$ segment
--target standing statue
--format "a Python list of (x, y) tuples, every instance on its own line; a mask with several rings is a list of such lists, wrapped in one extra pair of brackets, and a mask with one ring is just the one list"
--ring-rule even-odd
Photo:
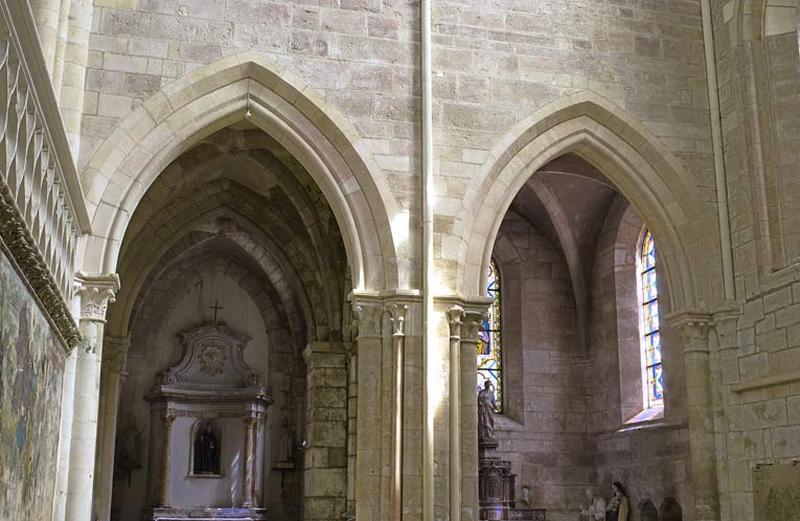
[(484, 387), (478, 394), (478, 437), (479, 441), (488, 442), (496, 442), (495, 431), (495, 413), (496, 401), (492, 383), (488, 379), (484, 383)]
[(606, 513), (606, 521), (628, 521), (629, 509), (629, 501), (625, 490), (620, 481), (614, 481), (611, 486), (612, 492), (612, 497), (607, 506)]
[(219, 440), (213, 428), (210, 424), (205, 424), (197, 433), (194, 443), (194, 474), (220, 474), (220, 449)]
[(606, 502), (602, 497), (595, 495), (592, 489), (586, 489), (585, 494), (586, 498), (588, 501), (587, 507), (581, 511), (581, 520), (586, 521), (606, 521)]

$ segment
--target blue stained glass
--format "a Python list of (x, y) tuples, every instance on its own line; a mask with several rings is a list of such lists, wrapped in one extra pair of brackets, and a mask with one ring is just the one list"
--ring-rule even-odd
[(661, 348), (659, 328), (658, 289), (658, 278), (656, 266), (656, 249), (655, 242), (649, 230), (645, 230), (640, 253), (640, 289), (642, 310), (641, 314), (642, 352), (642, 363), (647, 382), (647, 403), (649, 408), (663, 403), (663, 371), (661, 363)]
[(502, 411), (502, 354), (501, 331), (501, 308), (500, 304), (501, 288), (501, 281), (494, 259), (490, 264), (487, 278), (486, 295), (492, 298), (487, 317), (481, 322), (481, 326), (478, 336), (477, 351), (478, 373), (478, 390), (482, 389), (486, 380), (490, 381), (494, 387), (498, 412)]

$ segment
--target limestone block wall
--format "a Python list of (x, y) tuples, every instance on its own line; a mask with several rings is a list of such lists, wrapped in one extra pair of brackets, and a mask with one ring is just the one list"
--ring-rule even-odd
[(638, 504), (648, 499), (658, 506), (669, 496), (680, 503), (685, 520), (695, 519), (690, 471), (689, 434), (686, 413), (686, 389), (682, 342), (663, 318), (669, 311), (669, 289), (662, 271), (659, 280), (660, 329), (665, 392), (663, 415), (645, 423), (630, 423), (631, 419), (643, 409), (641, 370), (641, 347), (637, 290), (638, 273), (636, 263), (640, 238), (645, 224), (627, 202), (618, 197), (611, 206), (598, 241), (591, 288), (590, 357), (586, 377), (588, 392), (589, 428), (595, 472), (593, 485), (596, 492), (609, 497), (610, 482), (619, 481), (626, 487), (632, 508), (638, 511)]
[(548, 509), (548, 519), (565, 519), (569, 512), (579, 508), (585, 485), (592, 482), (594, 471), (587, 430), (586, 390), (583, 377), (585, 356), (578, 350), (574, 301), (566, 264), (551, 243), (527, 221), (510, 211), (504, 221), (495, 251), (495, 257), (503, 277), (503, 308), (520, 314), (504, 316), (504, 347), (505, 361), (521, 353), (521, 375), (506, 372), (504, 383), (507, 394), (522, 393), (523, 410), (511, 411), (497, 422), (501, 457), (511, 461), (516, 475), (517, 497), (521, 497), (521, 486), (530, 486), (534, 506)]
[[(443, 287), (456, 289), (457, 266), (464, 247), (463, 204), (469, 184), (492, 147), (518, 123), (546, 105), (574, 92), (588, 90), (612, 101), (656, 136), (668, 151), (674, 153), (698, 185), (702, 201), (714, 201), (699, 9), (695, 2), (680, 0), (656, 3), (636, 0), (623, 6), (609, 3), (535, 2), (469, 0), (465, 2), (433, 2), (434, 117), (438, 199), (435, 250)], [(93, 14), (79, 164), (85, 166), (100, 143), (125, 116), (163, 86), (201, 66), (246, 49), (259, 52), (304, 81), (355, 126), (362, 149), (374, 157), (399, 208), (416, 212), (418, 203), (419, 139), (418, 4), (399, 0), (349, 0), (338, 2), (194, 2), (185, 5), (153, 0), (97, 1)], [(397, 240), (411, 282), (417, 280), (417, 240)], [(409, 234), (417, 234), (417, 216), (411, 215)]]
[[(665, 322), (662, 328), (666, 394), (664, 416), (646, 423), (626, 423), (634, 414), (624, 415), (631, 401), (638, 401), (637, 413), (643, 409), (640, 365), (635, 257), (638, 239), (644, 223), (619, 195), (611, 206), (597, 242), (592, 275), (588, 352), (581, 351), (576, 340), (576, 315), (571, 284), (562, 255), (535, 227), (512, 211), (505, 217), (493, 255), (501, 270), (504, 314), (505, 410), (499, 424), (502, 457), (512, 461), (518, 488), (530, 485), (535, 506), (547, 508), (551, 519), (571, 519), (581, 507), (586, 487), (608, 497), (610, 483), (617, 479), (627, 486), (633, 506), (646, 498), (659, 505), (668, 497), (674, 497), (682, 507), (685, 519), (694, 519), (689, 456), (689, 433), (686, 417), (683, 345)], [(661, 281), (662, 313), (669, 313), (669, 288)]]
[[(795, 30), (776, 31), (765, 19), (772, 2), (734, 2), (712, 1), (724, 136), (726, 170), (731, 206), (735, 274), (738, 301), (729, 309), (720, 309), (715, 319), (717, 334), (712, 337), (717, 352), (712, 376), (716, 391), (717, 466), (723, 521), (755, 519), (753, 469), (760, 463), (780, 464), (800, 458), (800, 415), (798, 411), (800, 388), (800, 275), (797, 269), (796, 235), (797, 165), (797, 128), (798, 65), (800, 61)], [(785, 25), (797, 12), (784, 2), (781, 15), (771, 21)]]
[(64, 345), (3, 250), (0, 254), (0, 438), (2, 442), (0, 453), (0, 519), (49, 519), (54, 501), (56, 474), (57, 449), (59, 444), (59, 425), (66, 354)]

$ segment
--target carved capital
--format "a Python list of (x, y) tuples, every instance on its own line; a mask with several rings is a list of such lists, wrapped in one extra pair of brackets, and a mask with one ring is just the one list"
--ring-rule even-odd
[(463, 341), (476, 343), (478, 340), (478, 335), (482, 321), (486, 313), (478, 312), (465, 312), (462, 319), (463, 320), (462, 333), (461, 337)]
[(167, 410), (164, 415), (163, 418), (163, 424), (165, 429), (170, 429), (177, 416), (173, 411), (169, 410)]
[(681, 335), (684, 342), (684, 350), (687, 352), (708, 352), (708, 339), (710, 330), (714, 327), (711, 314), (699, 312), (677, 312), (668, 314), (665, 318), (672, 328)]
[(392, 303), (386, 306), (386, 310), (389, 316), (390, 321), (392, 325), (392, 332), (393, 336), (403, 336), (405, 333), (405, 327), (406, 319), (409, 307), (405, 304)]
[(116, 293), (119, 288), (119, 279), (117, 274), (90, 275), (78, 273), (75, 278), (75, 284), (74, 293), (80, 300), (80, 319), (99, 322), (105, 322), (107, 306), (109, 302), (114, 302)]
[(460, 338), (462, 334), (462, 330), (463, 320), (465, 316), (465, 312), (463, 307), (459, 305), (455, 305), (448, 309), (446, 313), (447, 315), (451, 338)]
[(353, 305), (353, 310), (354, 314), (357, 319), (354, 324), (354, 328), (356, 333), (355, 337), (380, 337), (382, 334), (382, 327), (384, 308), (379, 302), (357, 301)]

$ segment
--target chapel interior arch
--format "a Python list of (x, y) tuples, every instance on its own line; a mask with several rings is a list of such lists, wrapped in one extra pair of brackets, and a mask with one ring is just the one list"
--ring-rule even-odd
[(498, 416), (497, 430), (500, 458), (511, 462), (516, 478), (516, 498), (522, 497), (522, 487), (529, 487), (532, 507), (545, 508), (549, 515), (571, 515), (582, 503), (586, 489), (605, 496), (610, 482), (618, 479), (626, 485), (632, 505), (647, 498), (675, 497), (684, 505), (692, 504), (692, 485), (685, 472), (690, 462), (682, 341), (662, 317), (671, 311), (669, 283), (664, 275), (658, 278), (665, 396), (663, 408), (648, 411), (643, 404), (642, 359), (636, 259), (641, 235), (649, 225), (603, 171), (577, 153), (566, 152), (541, 166), (522, 186), (503, 217), (491, 253), (502, 275), (503, 413)]
[[(285, 148), (245, 118), (204, 138), (175, 158), (151, 184), (132, 214), (121, 244), (117, 265), (122, 287), (108, 312), (107, 336), (128, 338), (130, 344), (116, 418), (116, 435), (129, 436), (136, 431), (143, 441), (138, 465), (113, 469), (112, 519), (137, 520), (158, 499), (157, 472), (151, 467), (153, 450), (162, 450), (159, 438), (148, 434), (163, 428), (145, 397), (166, 371), (187, 355), (179, 336), (199, 326), (227, 328), (250, 339), (243, 349), (243, 362), (259, 375), (258, 383), (268, 389), (271, 399), (263, 426), (256, 426), (256, 440), (263, 428), (265, 446), (255, 452), (264, 470), (255, 473), (254, 499), (270, 512), (270, 519), (297, 519), (303, 508), (301, 444), (306, 426), (306, 367), (301, 353), (310, 342), (339, 342), (350, 337), (350, 315), (345, 301), (354, 284), (340, 229), (328, 202), (307, 171)], [(213, 424), (216, 438), (234, 441), (224, 442), (220, 475), (172, 471), (170, 485), (172, 507), (235, 507), (248, 504), (237, 477), (241, 470), (245, 437), (223, 415), (221, 419), (200, 411), (194, 421)], [(195, 439), (173, 438), (170, 464), (192, 469)], [(195, 505), (187, 486), (203, 486), (202, 498), (215, 498), (216, 505)], [(174, 423), (176, 429), (182, 425), (180, 417)]]

